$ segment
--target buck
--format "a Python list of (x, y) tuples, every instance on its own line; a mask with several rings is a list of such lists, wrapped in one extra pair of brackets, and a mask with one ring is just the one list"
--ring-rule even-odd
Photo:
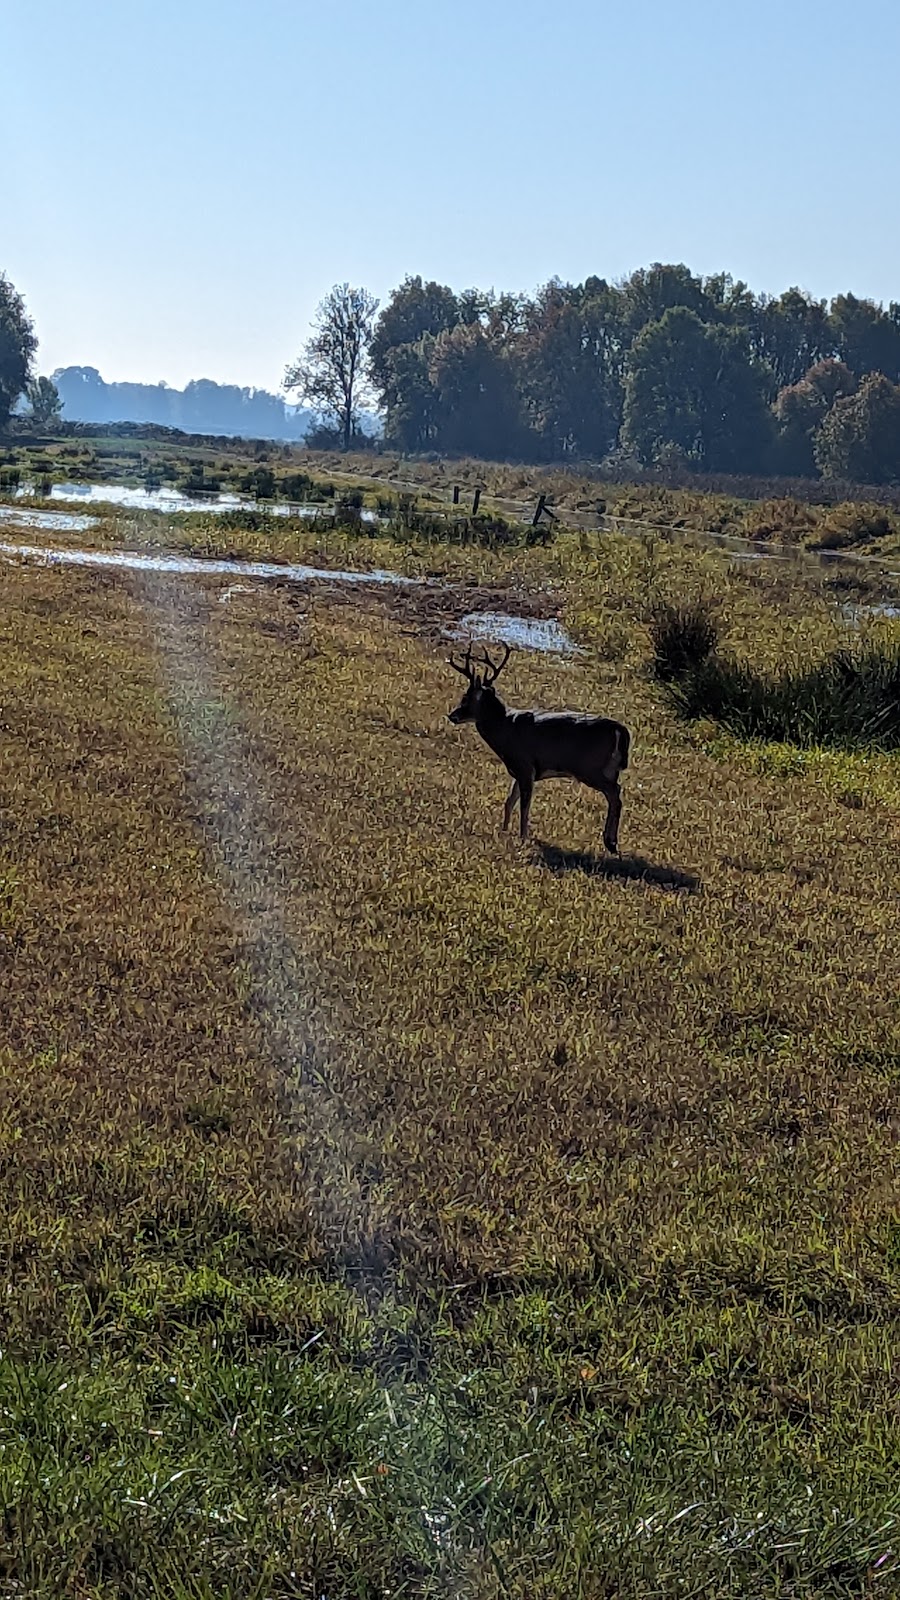
[(512, 780), (504, 809), (503, 829), (508, 831), (515, 807), (519, 803), (521, 838), (527, 837), (534, 782), (553, 777), (572, 778), (603, 794), (608, 806), (603, 838), (607, 852), (618, 854), (618, 831), (621, 809), (619, 775), (628, 765), (630, 731), (621, 723), (604, 717), (573, 712), (546, 712), (510, 709), (493, 687), (512, 653), (507, 644), (502, 660), (496, 665), (484, 650), (479, 661), (473, 660), (471, 643), (462, 662), (451, 657), (448, 663), (468, 680), (468, 687), (458, 706), (448, 714), (451, 724), (473, 722), (480, 735), (505, 766)]

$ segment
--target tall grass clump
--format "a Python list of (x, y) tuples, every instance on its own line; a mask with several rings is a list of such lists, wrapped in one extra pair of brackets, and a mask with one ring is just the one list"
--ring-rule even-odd
[(811, 548), (819, 550), (830, 550), (853, 549), (877, 539), (888, 537), (897, 530), (897, 519), (890, 511), (880, 507), (864, 504), (850, 503), (834, 507), (820, 521), (814, 537), (810, 540)]
[(772, 674), (760, 672), (754, 666), (714, 655), (673, 677), (667, 685), (672, 702), (684, 717), (713, 720), (737, 736), (806, 746), (823, 745), (891, 750), (900, 748), (900, 640), (867, 642), (834, 651), (812, 667), (786, 668)]
[(547, 545), (553, 542), (553, 529), (546, 526), (533, 527), (492, 512), (469, 514), (419, 507), (413, 496), (400, 494), (395, 502), (379, 501), (379, 510), (383, 507), (391, 536), (400, 543), (446, 543), (465, 547), (476, 546), (491, 550), (517, 546)]
[(653, 671), (656, 678), (663, 683), (676, 682), (705, 663), (716, 649), (719, 633), (718, 624), (709, 604), (702, 599), (681, 603), (659, 602), (652, 607), (650, 622), (650, 635), (653, 648)]

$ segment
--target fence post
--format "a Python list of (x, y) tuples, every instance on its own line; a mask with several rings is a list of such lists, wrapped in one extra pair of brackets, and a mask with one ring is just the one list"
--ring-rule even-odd
[(477, 515), (481, 496), (481, 489), (477, 488), (474, 493), (471, 515), (473, 516)]

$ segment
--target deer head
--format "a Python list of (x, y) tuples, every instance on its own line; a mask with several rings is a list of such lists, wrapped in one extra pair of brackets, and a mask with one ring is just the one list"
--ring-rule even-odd
[(495, 664), (484, 649), (478, 658), (473, 658), (471, 642), (462, 661), (458, 661), (451, 656), (448, 661), (452, 668), (468, 679), (468, 687), (459, 704), (449, 714), (448, 720), (455, 724), (476, 720), (485, 695), (492, 695), (495, 681), (507, 663), (511, 652), (508, 645), (503, 646), (505, 653), (500, 662)]

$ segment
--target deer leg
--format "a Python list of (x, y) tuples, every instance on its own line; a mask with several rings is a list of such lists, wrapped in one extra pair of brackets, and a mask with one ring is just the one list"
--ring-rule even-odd
[(603, 837), (605, 849), (612, 854), (618, 854), (618, 830), (622, 807), (620, 787), (617, 781), (605, 785), (602, 790), (607, 800), (608, 808)]
[(514, 778), (505, 803), (504, 812), (503, 830), (508, 831), (515, 806), (519, 799), (520, 795), (519, 782)]
[(520, 835), (523, 840), (527, 837), (528, 832), (529, 818), (533, 789), (533, 778), (529, 775), (519, 777), (518, 783), (520, 794)]

